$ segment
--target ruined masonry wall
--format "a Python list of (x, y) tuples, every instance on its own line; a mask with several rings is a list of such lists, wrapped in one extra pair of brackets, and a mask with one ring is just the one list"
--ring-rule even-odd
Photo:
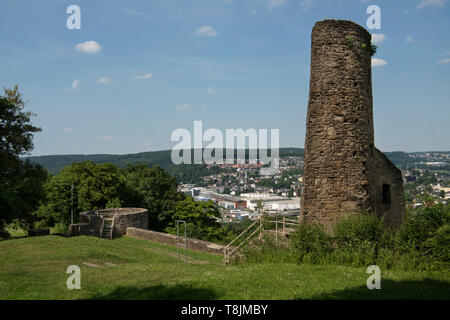
[[(329, 228), (343, 213), (365, 210), (378, 210), (380, 215), (387, 213), (395, 215), (394, 208), (401, 208), (400, 189), (403, 195), (403, 187), (398, 185), (399, 171), (387, 158), (382, 158), (374, 145), (373, 113), (372, 107), (371, 58), (370, 50), (371, 34), (360, 26), (350, 21), (332, 20), (325, 20), (316, 23), (312, 31), (311, 50), (310, 90), (307, 117), (305, 144), (305, 159), (301, 205), (303, 219), (321, 223)], [(379, 203), (377, 176), (383, 176), (390, 184), (397, 183), (390, 189), (396, 193), (391, 199), (389, 211)], [(396, 217), (388, 221), (398, 221)]]

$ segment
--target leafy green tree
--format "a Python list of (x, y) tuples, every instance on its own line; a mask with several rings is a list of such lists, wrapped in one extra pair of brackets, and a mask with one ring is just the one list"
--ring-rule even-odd
[(132, 166), (130, 164), (125, 171), (125, 192), (128, 193), (124, 197), (124, 203), (128, 206), (137, 206), (149, 209), (149, 228), (153, 230), (162, 230), (173, 220), (172, 215), (178, 201), (182, 200), (186, 197), (178, 192), (176, 179), (161, 168), (157, 166), (152, 168), (144, 164), (140, 164)]
[(213, 201), (197, 201), (190, 197), (186, 197), (184, 200), (178, 201), (171, 215), (172, 219), (164, 231), (171, 233), (176, 233), (177, 229), (177, 220), (182, 220), (187, 222), (187, 236), (207, 241), (227, 243), (233, 238), (233, 233), (221, 227), (221, 224), (217, 221), (221, 216), (218, 208)]
[(0, 231), (7, 224), (15, 220), (21, 224), (29, 224), (32, 219), (32, 212), (37, 209), (41, 200), (44, 196), (43, 185), (47, 177), (47, 173), (41, 166), (22, 161), (19, 156), (29, 153), (33, 148), (33, 134), (42, 130), (30, 124), (32, 113), (24, 111), (25, 103), (16, 85), (13, 89), (4, 89), (4, 95), (0, 97)]
[(125, 187), (124, 177), (120, 170), (114, 165), (109, 163), (103, 164), (95, 164), (90, 161), (74, 163), (62, 169), (59, 175), (53, 176), (46, 185), (47, 197), (48, 200), (46, 208), (48, 213), (56, 221), (65, 223), (69, 223), (72, 203), (72, 185), (73, 187), (73, 196), (74, 218), (76, 220), (78, 213), (84, 211), (102, 209), (112, 207), (120, 207), (121, 203), (121, 194)]
[(42, 200), (45, 199), (45, 193), (44, 184), (47, 178), (47, 172), (42, 166), (34, 164), (28, 161), (18, 161), (15, 165), (8, 168), (9, 176), (2, 175), (0, 190), (0, 230), (7, 224), (15, 221), (24, 228), (28, 229), (33, 226), (34, 217), (33, 213), (38, 207)]
[(410, 192), (405, 192), (404, 194), (405, 198), (405, 202), (408, 203), (412, 203), (413, 201), (413, 197)]

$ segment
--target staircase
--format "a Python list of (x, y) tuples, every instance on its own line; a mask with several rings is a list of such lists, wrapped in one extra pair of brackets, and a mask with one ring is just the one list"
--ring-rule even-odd
[[(268, 233), (274, 235), (277, 243), (280, 237), (286, 238), (290, 234), (296, 230), (296, 228), (299, 224), (297, 220), (289, 219), (283, 217), (282, 221), (277, 220), (273, 221), (266, 221), (266, 223), (273, 223), (275, 227), (264, 228), (263, 218), (259, 218), (252, 223), (249, 227), (240, 234), (232, 241), (228, 245), (224, 247), (224, 254), (223, 263), (229, 263), (229, 259), (239, 248), (248, 243), (252, 240), (254, 236), (259, 233), (260, 240), (263, 233)], [(238, 238), (239, 239), (243, 240), (239, 243), (237, 242)]]
[[(230, 263), (229, 262), (229, 258), (241, 247), (246, 243), (251, 240), (251, 238), (259, 231), (261, 235), (261, 232), (263, 228), (262, 220), (263, 219), (259, 218), (258, 219), (254, 221), (251, 225), (226, 246), (224, 248), (224, 255), (223, 262), (226, 264)], [(230, 245), (237, 243), (238, 238), (239, 239), (243, 239), (245, 235), (246, 236), (247, 236), (244, 240), (240, 242), (237, 246), (233, 247)]]
[(102, 223), (100, 230), (100, 238), (111, 239), (112, 239), (113, 235), (114, 223), (112, 218), (103, 218)]

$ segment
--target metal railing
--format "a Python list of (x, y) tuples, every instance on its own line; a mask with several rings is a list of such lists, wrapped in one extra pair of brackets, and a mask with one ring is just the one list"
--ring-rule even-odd
[[(263, 221), (263, 218), (259, 218), (256, 220), (249, 226), (227, 245), (224, 248), (224, 256), (223, 261), (225, 264), (229, 263), (229, 258), (241, 247), (245, 244), (259, 231), (259, 238), (261, 239), (263, 232), (270, 232), (275, 233), (276, 240), (278, 243), (279, 234), (285, 237), (289, 234), (295, 231), (295, 229), (299, 224), (298, 220), (288, 219), (284, 217), (281, 221), (276, 220), (274, 221)], [(264, 229), (264, 223), (275, 223), (275, 230), (271, 229)], [(236, 241), (245, 235), (249, 235), (245, 239), (236, 246), (232, 248), (232, 246)], [(252, 232), (252, 230), (257, 224), (258, 226)], [(281, 224), (281, 228), (279, 228), (279, 224)]]
[[(186, 221), (181, 220), (177, 220), (177, 240), (178, 260), (178, 266), (179, 264), (181, 259), (180, 255), (181, 247), (184, 247), (185, 253), (185, 261), (187, 264), (187, 238), (186, 225)], [(181, 222), (182, 223), (184, 224), (184, 237), (181, 237), (180, 236), (180, 230), (179, 226)], [(180, 241), (181, 238), (183, 238), (184, 241)]]
[[(262, 222), (261, 218), (258, 218), (240, 234), (227, 245), (224, 248), (224, 256), (223, 260), (225, 264), (229, 262), (229, 257), (239, 248), (245, 243), (255, 234), (262, 229)], [(259, 222), (259, 226), (246, 238), (239, 244), (235, 247), (233, 247), (230, 252), (231, 245), (250, 231), (254, 226), (258, 224)]]

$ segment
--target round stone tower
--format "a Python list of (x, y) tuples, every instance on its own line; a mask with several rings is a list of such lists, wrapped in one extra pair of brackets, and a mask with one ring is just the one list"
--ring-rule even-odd
[[(311, 49), (310, 87), (306, 129), (303, 189), (301, 202), (302, 212), (301, 216), (307, 220), (319, 222), (329, 227), (344, 213), (365, 210), (385, 211), (387, 205), (380, 207), (374, 202), (379, 198), (374, 194), (379, 191), (376, 185), (375, 169), (379, 151), (374, 148), (374, 139), (371, 74), (371, 34), (362, 27), (350, 21), (334, 20), (325, 20), (316, 23), (312, 30)], [(397, 184), (399, 176), (401, 185), (401, 174), (385, 157), (381, 160), (380, 170), (387, 166), (395, 172)], [(388, 178), (387, 184), (392, 185), (391, 177)], [(389, 193), (391, 203), (392, 198)]]

